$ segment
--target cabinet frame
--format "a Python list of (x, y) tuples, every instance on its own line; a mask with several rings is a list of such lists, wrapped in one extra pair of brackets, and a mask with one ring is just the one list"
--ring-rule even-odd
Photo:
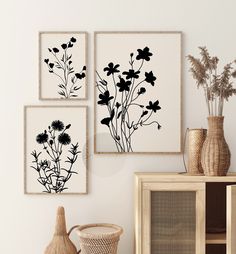
[[(151, 191), (196, 191), (196, 254), (200, 253), (205, 254), (206, 246), (206, 237), (205, 228), (206, 220), (205, 216), (206, 210), (206, 183), (209, 182), (226, 182), (224, 183), (236, 182), (236, 173), (232, 173), (226, 176), (215, 177), (207, 176), (191, 176), (186, 174), (170, 173), (135, 173), (135, 254), (151, 254), (151, 233), (150, 231), (151, 227), (150, 223), (151, 219)], [(236, 239), (236, 186), (232, 185), (227, 186), (227, 235), (226, 242), (227, 254), (233, 254), (236, 250), (236, 242), (232, 239)]]

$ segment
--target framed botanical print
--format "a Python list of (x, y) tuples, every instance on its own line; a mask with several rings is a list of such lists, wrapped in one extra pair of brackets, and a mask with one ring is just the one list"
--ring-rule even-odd
[(181, 133), (181, 64), (182, 60), (181, 45), (182, 36), (181, 32), (95, 32), (95, 136), (94, 149), (96, 153), (180, 153), (182, 148)]
[(24, 121), (25, 126), (24, 128), (25, 144), (24, 148), (25, 156), (25, 194), (83, 194), (87, 193), (87, 107), (81, 106), (25, 106), (24, 112), (25, 116)]
[(39, 99), (44, 100), (58, 100), (65, 99), (63, 100), (86, 99), (87, 95), (86, 79), (87, 57), (87, 32), (40, 32), (39, 35)]

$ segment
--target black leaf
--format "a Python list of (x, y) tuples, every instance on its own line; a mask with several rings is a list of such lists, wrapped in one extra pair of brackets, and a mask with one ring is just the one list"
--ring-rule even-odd
[(143, 111), (142, 116), (141, 114), (141, 118), (148, 114), (148, 111)]
[(53, 51), (54, 53), (58, 53), (59, 51), (59, 49), (55, 47), (54, 46)]
[(107, 86), (107, 81), (106, 80), (102, 80), (98, 82), (100, 83), (100, 84), (104, 86)]
[(118, 120), (120, 116), (122, 112), (122, 111), (120, 111), (117, 116), (117, 118)]
[(110, 115), (111, 121), (113, 119), (115, 114), (115, 112), (114, 108), (111, 112), (111, 117)]
[(82, 86), (79, 87), (75, 86), (74, 89), (76, 91), (82, 88)]
[(101, 124), (107, 125), (109, 128), (109, 126), (111, 119), (112, 118), (108, 117), (106, 118), (105, 118), (101, 120)]
[(116, 105), (117, 109), (122, 105), (118, 102), (116, 102)]

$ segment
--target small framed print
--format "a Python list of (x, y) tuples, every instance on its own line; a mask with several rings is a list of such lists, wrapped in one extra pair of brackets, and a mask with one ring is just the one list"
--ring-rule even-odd
[(72, 100), (87, 99), (87, 94), (86, 70), (87, 66), (87, 32), (40, 32), (39, 35), (39, 99), (44, 100)]
[(181, 48), (182, 32), (95, 32), (95, 137), (94, 146), (95, 153), (143, 153), (147, 154), (152, 153), (181, 153), (182, 149), (181, 126), (182, 121), (181, 106), (181, 69), (182, 57)]
[(25, 194), (87, 194), (87, 107), (81, 106), (25, 106), (24, 113), (24, 130), (25, 142), (24, 146), (25, 158)]

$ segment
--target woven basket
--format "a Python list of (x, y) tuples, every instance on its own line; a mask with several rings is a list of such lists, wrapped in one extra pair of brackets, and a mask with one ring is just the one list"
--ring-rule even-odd
[(227, 174), (230, 164), (230, 158), (231, 156), (229, 148), (225, 140), (224, 135), (223, 125), (224, 117), (222, 116), (210, 116), (212, 117), (208, 117), (208, 125), (209, 127), (207, 136), (202, 148), (201, 161), (202, 165), (205, 175), (214, 176), (224, 176)]
[(193, 175), (203, 175), (203, 169), (201, 165), (201, 153), (202, 147), (206, 137), (207, 131), (206, 129), (189, 129), (188, 132), (188, 152), (187, 150), (188, 158), (188, 163), (187, 170), (188, 174)]
[(123, 230), (122, 228), (116, 225), (112, 224), (105, 224), (99, 223), (101, 224), (89, 224), (81, 226), (79, 226), (76, 230), (79, 236), (79, 241), (81, 250), (81, 254), (116, 254), (117, 252), (118, 243)]

